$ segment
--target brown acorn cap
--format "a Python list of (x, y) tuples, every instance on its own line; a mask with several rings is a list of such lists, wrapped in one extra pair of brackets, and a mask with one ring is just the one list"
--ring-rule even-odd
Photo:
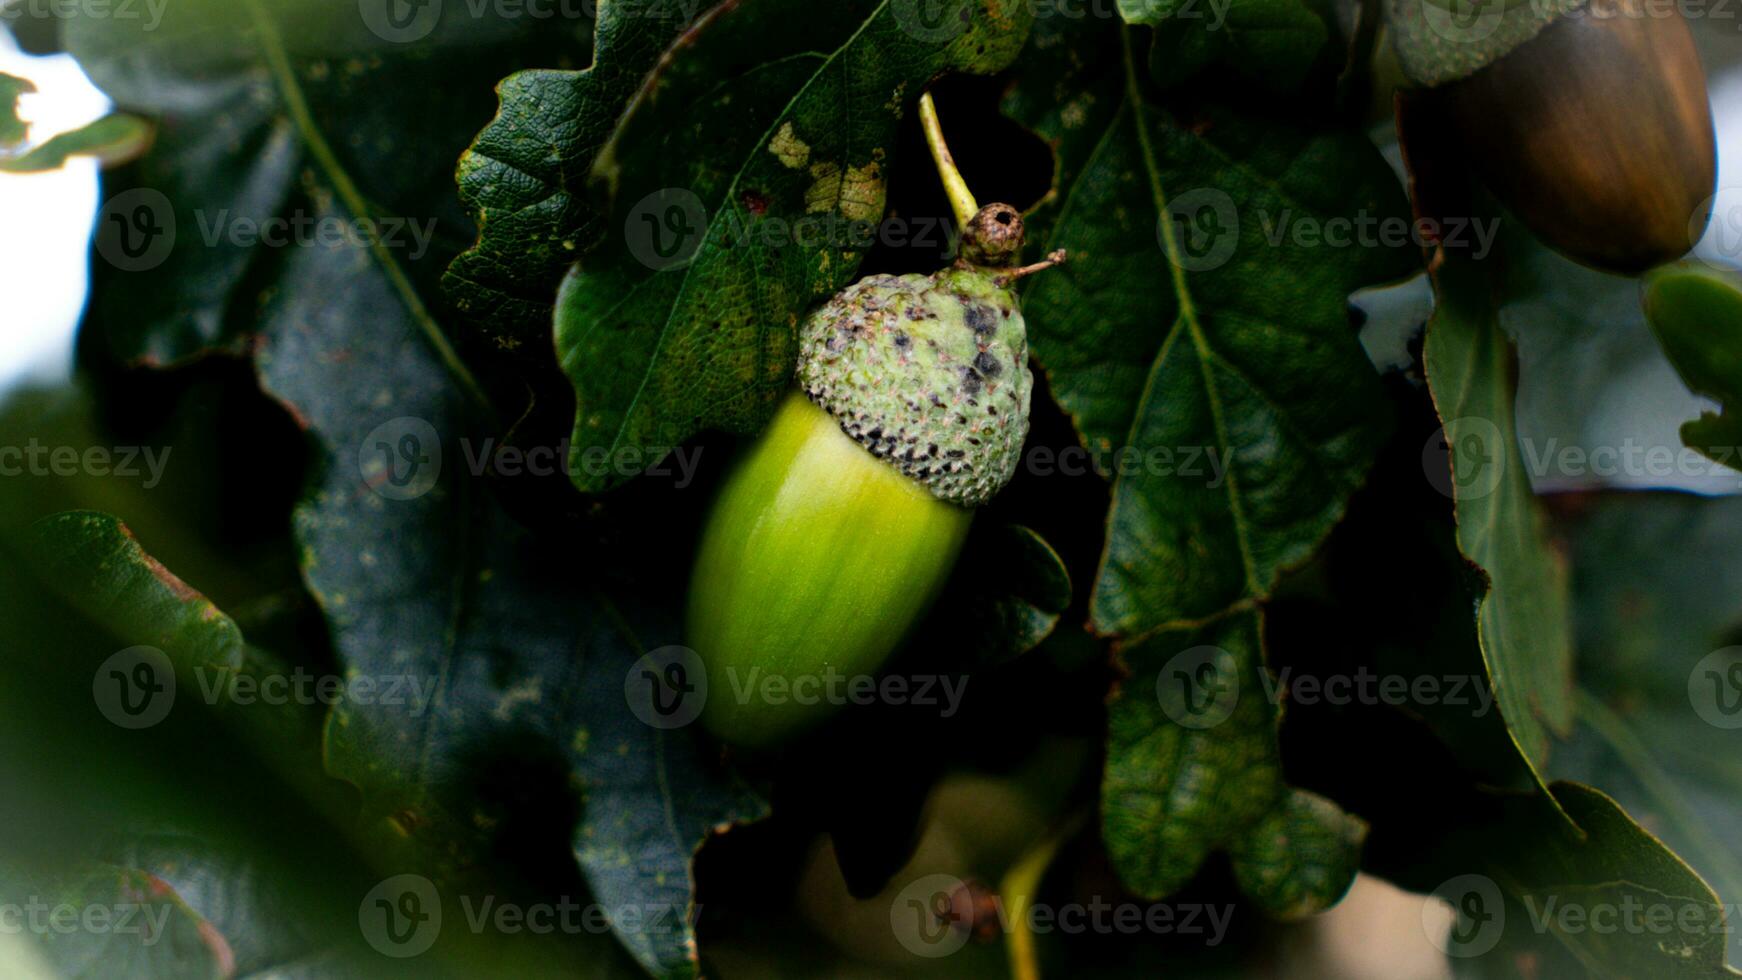
[(963, 230), (960, 258), (966, 264), (985, 267), (1000, 267), (1012, 264), (1020, 256), (1025, 240), (1025, 227), (1020, 212), (1009, 204), (995, 203), (981, 208)]
[(1716, 173), (1715, 139), (1705, 79), (1689, 29), (1678, 13), (1643, 8), (1634, 0), (1623, 0), (1601, 17), (1584, 10), (1562, 16), (1533, 38), (1475, 74), (1435, 90), (1475, 170), (1500, 200), (1550, 246), (1589, 266), (1631, 276), (1684, 255), (1704, 231)]

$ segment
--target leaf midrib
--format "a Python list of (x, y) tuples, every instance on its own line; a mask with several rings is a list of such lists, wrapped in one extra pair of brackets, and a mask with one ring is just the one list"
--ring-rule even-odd
[[(367, 202), (336, 155), (312, 113), (290, 61), (287, 49), (277, 26), (261, 0), (244, 0), (259, 35), (259, 49), (287, 110), (309, 152), (333, 186), (334, 191), (356, 218), (372, 217)], [(446, 369), (473, 402), (488, 411), (491, 405), (487, 395), (459, 356), (418, 295), (409, 278), (379, 236), (372, 236), (367, 249)]]
[[(1130, 28), (1120, 26), (1126, 85), (1126, 100), (1131, 108), (1131, 122), (1135, 131), (1179, 307), (1178, 316), (1162, 349), (1165, 353), (1183, 325), (1191, 339), (1196, 352), (1217, 439), (1224, 446), (1230, 445), (1224, 408), (1211, 364), (1214, 354), (1200, 320), (1184, 268), (1173, 224), (1166, 219), (1168, 199), (1162, 184), (1159, 163), (1143, 118), (1144, 103), (1132, 48)], [(1224, 483), (1249, 598), (1263, 593), (1252, 551), (1249, 521), (1241, 501), (1237, 468), (1229, 465)], [(1128, 439), (1134, 440), (1137, 427), (1144, 417), (1164, 358), (1158, 355), (1137, 405)]]
[[(630, 421), (636, 414), (666, 342), (672, 331), (673, 317), (689, 292), (694, 262), (684, 267), (681, 282), (672, 300), (636, 392), (624, 409), (611, 445), (613, 450), (621, 446)], [(890, 0), (882, 0), (875, 9), (868, 13), (854, 32), (823, 61), (800, 88), (781, 108), (753, 147), (766, 146), (781, 123), (786, 121), (794, 106), (841, 55), (855, 43), (871, 23), (883, 15)], [(754, 150), (741, 161), (724, 193), (723, 198), (729, 209), (738, 199), (737, 192), (745, 171), (756, 157)], [(709, 223), (709, 235), (727, 211), (722, 208)], [(631, 288), (631, 294), (653, 278), (648, 275)], [(844, 175), (848, 160), (838, 160)]]

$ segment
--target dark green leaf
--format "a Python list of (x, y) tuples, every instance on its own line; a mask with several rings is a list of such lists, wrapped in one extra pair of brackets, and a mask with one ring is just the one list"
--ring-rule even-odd
[(214, 349), (239, 350), (266, 295), (296, 286), (297, 255), (318, 239), (346, 239), (358, 270), (374, 267), (393, 279), (433, 343), (445, 346), (431, 286), (448, 260), (474, 233), (442, 161), (454, 159), (490, 113), (492, 85), (528, 57), (567, 43), (545, 20), (494, 13), (474, 18), (466, 4), (430, 5), (441, 17), (417, 44), (399, 43), (371, 30), (358, 7), (310, 0), (193, 0), (166, 6), (160, 23), (143, 18), (71, 18), (64, 25), (67, 48), (118, 107), (158, 122), (155, 150), (111, 181), (99, 223), (92, 310), (111, 349), (122, 359), (160, 364), (180, 361)]
[(1486, 576), (1487, 590), (1476, 610), (1482, 659), (1502, 716), (1519, 750), (1540, 780), (1553, 735), (1569, 732), (1573, 716), (1570, 618), (1565, 565), (1550, 545), (1518, 441), (1514, 403), (1516, 392), (1516, 355), (1497, 318), (1488, 267), (1466, 259), (1449, 256), (1436, 275), (1437, 309), (1424, 340), (1424, 369), (1441, 419), (1461, 552)]
[(1043, 25), (1006, 111), (1058, 145), (1057, 195), (1038, 217), (1047, 250), (1066, 248), (1070, 264), (1034, 279), (1023, 301), (1035, 349), (1056, 396), (1091, 447), (1170, 455), (1118, 479), (1092, 612), (1097, 629), (1133, 636), (1166, 624), (1204, 619), (1245, 600), (1266, 597), (1281, 571), (1306, 559), (1341, 515), (1349, 495), (1361, 482), (1385, 431), (1376, 378), (1347, 321), (1347, 295), (1357, 287), (1407, 273), (1415, 258), (1396, 248), (1300, 244), (1296, 234), (1338, 216), (1404, 219), (1402, 192), (1374, 148), (1360, 134), (1312, 129), (1282, 119), (1237, 118), (1218, 111), (1192, 125), (1153, 106), (1133, 61), (1132, 40), (1113, 32), (1056, 35), (1042, 31), (1093, 29), (1047, 23)]
[[(687, 40), (680, 56), (661, 68), (656, 98), (640, 100), (623, 121), (599, 169), (615, 186), (611, 236), (567, 277), (557, 301), (556, 336), (559, 359), (578, 397), (571, 453), (631, 454), (647, 465), (706, 427), (751, 432), (763, 424), (787, 386), (796, 355), (796, 325), (805, 309), (849, 283), (884, 211), (884, 193), (899, 121), (930, 79), (947, 71), (989, 73), (1010, 64), (1026, 35), (1028, 7), (987, 0), (963, 11), (969, 19), (927, 30), (903, 4), (856, 0), (821, 5), (805, 0), (773, 0), (727, 9)], [(622, 479), (571, 467), (579, 488), (595, 492)]]
[(499, 85), (500, 110), (458, 162), (459, 195), (477, 216), (480, 237), (473, 247), (455, 259), (443, 279), (454, 305), (491, 333), (500, 348), (531, 350), (544, 357), (557, 288), (569, 266), (605, 233), (603, 218), (589, 188), (595, 159), (638, 90), (651, 97), (657, 80), (647, 77), (669, 45), (692, 25), (697, 0), (659, 0), (649, 3), (602, 0), (594, 30), (592, 65), (584, 70), (531, 69), (508, 76)]
[(1292, 789), (1271, 811), (1229, 843), (1228, 849), (1236, 878), (1244, 894), (1256, 902), (1266, 913), (1283, 920), (1299, 920), (1323, 911), (1336, 904), (1349, 891), (1360, 868), (1360, 854), (1368, 828), (1364, 822), (1343, 812), (1335, 803), (1317, 795)]
[(1251, 612), (1237, 612), (1203, 629), (1162, 630), (1122, 651), (1131, 676), (1121, 683), (1109, 707), (1106, 768), (1102, 786), (1103, 833), (1108, 850), (1125, 884), (1140, 895), (1160, 899), (1188, 882), (1211, 852), (1226, 847), (1242, 835), (1285, 798), (1276, 734), (1279, 715), (1262, 659), (1260, 616)]
[[(1742, 627), (1742, 562), (1736, 558), (1742, 526), (1742, 501), (1666, 494), (1606, 496), (1568, 520), (1567, 532), (1573, 543), (1573, 582), (1580, 655), (1581, 687), (1578, 728), (1569, 744), (1557, 749), (1551, 769), (1557, 777), (1578, 779), (1604, 789), (1702, 873), (1724, 899), (1733, 903), (1742, 892), (1742, 863), (1732, 842), (1742, 838), (1742, 818), (1733, 801), (1742, 784), (1742, 756), (1735, 751), (1742, 724), (1742, 686), (1735, 684), (1742, 652), (1734, 647)], [(1731, 958), (1742, 961), (1742, 948), (1733, 941)]]
[(1072, 590), (1067, 568), (1047, 542), (1031, 529), (1013, 525), (1000, 525), (990, 530), (979, 529), (970, 537), (948, 587), (938, 601), (929, 624), (920, 630), (970, 670), (1005, 663), (1033, 649), (1051, 634), (1071, 600)]
[(1725, 966), (1726, 909), (1698, 875), (1604, 794), (1578, 783), (1554, 783), (1552, 805), (1545, 794), (1502, 801), (1494, 813), (1461, 827), (1455, 846), (1482, 857), (1482, 873), (1449, 879), (1450, 892), (1442, 894), (1460, 914), (1450, 948), (1455, 958), (1478, 957), (1491, 948), (1511, 961), (1542, 958), (1557, 941), (1590, 975), (1624, 977), (1696, 976), (1735, 977)]
[(1722, 463), (1738, 466), (1737, 451), (1742, 445), (1742, 292), (1730, 278), (1691, 269), (1673, 268), (1655, 273), (1646, 284), (1645, 301), (1647, 317), (1667, 356), (1694, 393), (1720, 402), (1722, 413), (1706, 412), (1681, 428), (1685, 444)]
[[(662, 976), (694, 973), (695, 945), (688, 921), (692, 852), (710, 832), (763, 813), (763, 803), (743, 788), (691, 730), (662, 731), (635, 720), (624, 687), (640, 648), (590, 576), (613, 559), (559, 535), (530, 533), (507, 517), (469, 461), (480, 452), (468, 422), (467, 398), (414, 325), (391, 278), (380, 273), (360, 277), (348, 250), (311, 248), (298, 252), (300, 289), (276, 294), (262, 309), (264, 340), (258, 355), (263, 383), (306, 425), (319, 450), (320, 480), (294, 515), (309, 587), (326, 612), (337, 652), (350, 674), (419, 684), (427, 703), (345, 700), (334, 709), (327, 730), (328, 768), (361, 789), (365, 832), (385, 850), (406, 848), (439, 879), (483, 856), (491, 829), (511, 814), (485, 788), (495, 769), (527, 766), (544, 775), (546, 762), (571, 771), (584, 799), (573, 849), (597, 898), (615, 913), (632, 907), (647, 912), (645, 922), (623, 922), (618, 935), (646, 968)], [(642, 633), (656, 647), (678, 641), (676, 617), (668, 614)], [(562, 793), (560, 781), (535, 791)]]
[(1180, 84), (1213, 64), (1221, 63), (1280, 92), (1298, 85), (1330, 38), (1325, 23), (1304, 0), (1119, 0), (1120, 12), (1126, 22), (1156, 29), (1148, 67), (1157, 82), (1167, 87)]
[[(1070, 264), (1035, 278), (1023, 300), (1037, 357), (1088, 446), (1103, 451), (1132, 446), (1146, 463), (1118, 476), (1091, 613), (1097, 630), (1139, 637), (1124, 652), (1133, 674), (1110, 707), (1107, 769), (1102, 792), (1104, 830), (1115, 865), (1130, 888), (1157, 898), (1183, 886), (1211, 852), (1225, 847), (1285, 798), (1276, 742), (1277, 719), (1254, 600), (1266, 598), (1282, 570), (1306, 560), (1338, 519), (1385, 434), (1375, 376), (1348, 323), (1347, 297), (1356, 287), (1405, 274), (1416, 260), (1400, 248), (1331, 246), (1296, 237), (1340, 216), (1403, 219), (1402, 192), (1372, 145), (1361, 136), (1280, 119), (1253, 120), (1211, 106), (1202, 120), (1182, 120), (1160, 109), (1135, 63), (1133, 32), (1044, 20), (1005, 111), (1056, 145), (1055, 193), (1033, 219), (1045, 250), (1067, 249)], [(1177, 718), (1217, 682), (1238, 695), (1226, 718), (1203, 726)]]
[[(286, 778), (311, 796), (327, 790), (308, 770), (318, 757), (318, 729), (324, 713), (319, 705), (214, 697), (209, 692), (233, 690), (239, 679), (256, 687), (269, 677), (283, 682), (292, 670), (269, 653), (248, 646), (235, 622), (145, 551), (125, 525), (114, 516), (93, 512), (69, 512), (35, 521), (23, 545), (43, 583), (131, 648), (150, 651), (115, 667), (143, 680), (129, 680), (123, 700), (140, 694), (140, 712), (124, 709), (142, 721), (164, 717), (176, 703), (194, 704), (204, 700)], [(111, 720), (123, 701), (98, 703)]]

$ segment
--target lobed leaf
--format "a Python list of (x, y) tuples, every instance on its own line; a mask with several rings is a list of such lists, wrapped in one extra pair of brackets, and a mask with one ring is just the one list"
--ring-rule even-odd
[[(682, 55), (662, 67), (651, 92), (624, 118), (600, 168), (614, 183), (613, 234), (569, 273), (558, 296), (555, 322), (558, 357), (577, 395), (571, 455), (633, 453), (649, 464), (705, 428), (753, 432), (770, 416), (795, 366), (797, 325), (804, 310), (849, 283), (884, 211), (884, 193), (899, 121), (925, 84), (946, 71), (990, 73), (1012, 62), (1027, 32), (1028, 9), (987, 0), (962, 8), (963, 20), (928, 27), (914, 19), (912, 5), (866, 0), (819, 5), (801, 0), (772, 0), (726, 9), (686, 40)], [(582, 491), (602, 491), (623, 478), (573, 467), (572, 475)]]

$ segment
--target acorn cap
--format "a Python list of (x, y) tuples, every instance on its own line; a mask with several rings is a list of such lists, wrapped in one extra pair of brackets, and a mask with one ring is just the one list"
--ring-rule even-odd
[(1401, 67), (1408, 78), (1424, 86), (1437, 86), (1473, 75), (1536, 36), (1558, 18), (1586, 6), (1588, 0), (1386, 0), (1384, 19)]
[(964, 233), (962, 262), (932, 275), (870, 276), (847, 288), (811, 315), (801, 328), (798, 383), (808, 397), (835, 418), (845, 433), (874, 455), (950, 503), (976, 507), (992, 498), (1013, 476), (1028, 429), (1032, 385), (1024, 320), (1008, 274), (1000, 270), (1021, 252), (1021, 217), (1007, 204), (983, 208)]

